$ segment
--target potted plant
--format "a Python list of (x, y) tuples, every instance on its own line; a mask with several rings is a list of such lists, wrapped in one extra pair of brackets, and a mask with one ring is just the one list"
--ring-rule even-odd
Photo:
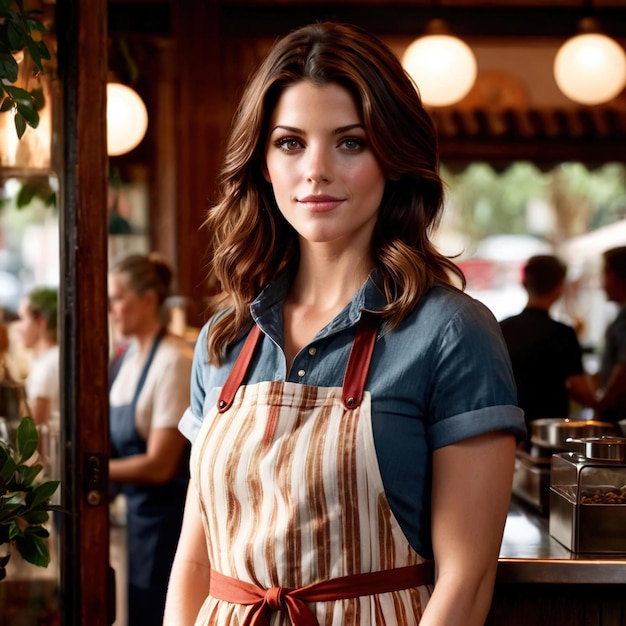
[(35, 75), (43, 72), (43, 60), (49, 60), (51, 56), (43, 37), (47, 30), (39, 17), (43, 12), (36, 9), (25, 10), (24, 0), (0, 0), (0, 112), (14, 111), (14, 120), (18, 138), (22, 137), (28, 125), (35, 129), (39, 123), (39, 111), (43, 105), (43, 90), (39, 88), (28, 90), (17, 85), (19, 73), (19, 59), (29, 57), (34, 65)]
[(25, 417), (20, 420), (15, 439), (15, 446), (0, 439), (0, 550), (4, 549), (0, 558), (0, 581), (6, 577), (5, 569), (10, 557), (9, 549), (13, 545), (25, 561), (38, 566), (47, 567), (50, 561), (50, 554), (47, 540), (49, 533), (44, 525), (49, 521), (49, 511), (63, 511), (62, 507), (50, 504), (50, 499), (58, 487), (60, 481), (54, 480), (39, 482), (35, 481), (44, 467), (36, 462), (38, 454), (39, 436), (32, 417)]

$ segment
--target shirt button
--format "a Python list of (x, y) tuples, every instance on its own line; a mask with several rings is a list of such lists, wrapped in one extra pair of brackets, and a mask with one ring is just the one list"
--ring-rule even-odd
[(310, 356), (314, 356), (315, 355), (317, 350), (316, 349), (315, 347), (310, 347), (308, 351), (308, 352)]
[(306, 373), (304, 369), (300, 369), (299, 371), (298, 369), (298, 376), (302, 378), (303, 377), (304, 377)]

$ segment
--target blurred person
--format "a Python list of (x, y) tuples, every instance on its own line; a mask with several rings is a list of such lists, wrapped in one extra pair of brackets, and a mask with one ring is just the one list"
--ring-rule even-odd
[(18, 309), (18, 320), (16, 324), (16, 333), (21, 337), (24, 347), (32, 353), (25, 383), (28, 402), (32, 417), (37, 425), (49, 424), (53, 421), (58, 422), (59, 409), (60, 361), (59, 347), (57, 339), (58, 293), (57, 288), (47, 287), (38, 287), (31, 290), (22, 300)]
[(597, 395), (598, 401), (598, 415), (600, 419), (613, 422), (621, 422), (622, 429), (626, 434), (626, 246), (609, 249), (603, 253), (603, 285), (608, 301), (617, 303), (618, 311), (616, 316), (606, 329), (600, 372), (600, 388)]
[(571, 326), (553, 319), (550, 314), (551, 307), (564, 295), (567, 266), (557, 257), (550, 255), (538, 255), (530, 258), (524, 266), (522, 283), (528, 294), (527, 304), (520, 314), (502, 320), (500, 324), (510, 355), (517, 388), (519, 406), (524, 410), (529, 434), (532, 421), (542, 418), (569, 418), (572, 398), (584, 407), (593, 407), (595, 403), (594, 387), (592, 379), (584, 370), (581, 347), (575, 331)]
[(193, 351), (189, 345), (178, 337), (167, 332), (164, 316), (164, 303), (169, 294), (172, 269), (166, 260), (154, 253), (149, 255), (131, 254), (114, 263), (109, 272), (109, 310), (113, 336), (126, 338), (129, 343), (110, 384), (110, 419), (112, 454), (109, 466), (110, 479), (126, 497), (128, 576), (128, 623), (155, 626), (162, 622), (167, 583), (180, 530), (188, 478), (188, 443), (176, 428), (180, 417), (189, 403), (189, 382)]
[(322, 22), (292, 31), (274, 46), (248, 84), (234, 119), (219, 184), (221, 193), (206, 222), (215, 273), (223, 290), (220, 309), (205, 325), (195, 346), (191, 404), (179, 426), (193, 442), (190, 485), (183, 527), (169, 588), (165, 622), (166, 626), (260, 624), (475, 626), (483, 625), (490, 606), (502, 535), (510, 500), (516, 443), (525, 433), (522, 411), (515, 405), (514, 380), (498, 324), (488, 309), (452, 284), (463, 277), (458, 267), (434, 248), (429, 238), (443, 211), (443, 184), (439, 175), (436, 131), (415, 87), (392, 51), (377, 38), (356, 26)]
[(0, 381), (4, 379), (15, 381), (19, 380), (19, 375), (11, 353), (9, 329), (8, 325), (0, 319)]

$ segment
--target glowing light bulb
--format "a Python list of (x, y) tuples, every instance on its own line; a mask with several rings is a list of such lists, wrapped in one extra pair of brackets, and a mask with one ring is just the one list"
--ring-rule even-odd
[(586, 33), (571, 38), (560, 47), (554, 60), (554, 77), (559, 88), (569, 99), (582, 104), (591, 105), (603, 103), (617, 96), (626, 87), (626, 54), (620, 45), (612, 39), (600, 33)]
[(146, 107), (138, 94), (131, 88), (120, 83), (107, 83), (107, 151), (110, 156), (115, 156), (127, 153), (138, 145), (145, 135), (148, 124), (148, 116)]
[(475, 81), (477, 73), (477, 65), (474, 53), (466, 43), (455, 37), (445, 34), (433, 34), (418, 38), (408, 46), (402, 58), (402, 65), (415, 82), (425, 105), (444, 106), (452, 104), (462, 99), (471, 89)]

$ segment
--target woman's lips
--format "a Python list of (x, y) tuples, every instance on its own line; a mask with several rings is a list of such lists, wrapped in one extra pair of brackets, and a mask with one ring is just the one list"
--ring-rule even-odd
[(317, 196), (308, 196), (298, 199), (298, 203), (304, 208), (312, 212), (318, 212), (318, 213), (331, 211), (342, 203), (341, 199), (325, 195), (321, 195)]

